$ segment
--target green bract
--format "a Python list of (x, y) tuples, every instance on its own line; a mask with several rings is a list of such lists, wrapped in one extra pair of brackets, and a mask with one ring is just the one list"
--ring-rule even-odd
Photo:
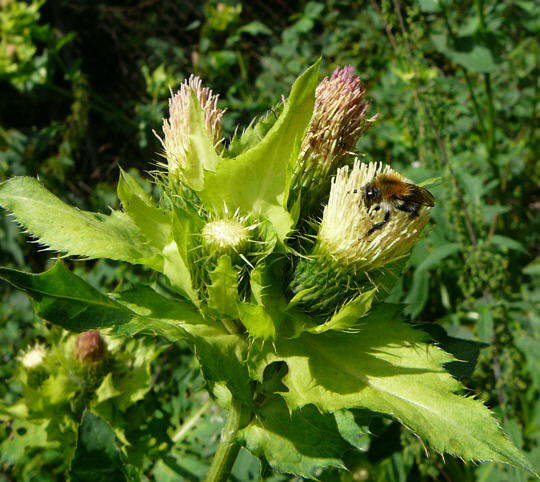
[[(221, 446), (210, 471), (209, 480), (225, 480), (235, 453), (234, 444), (243, 444), (277, 470), (312, 478), (325, 466), (344, 467), (343, 454), (362, 445), (371, 417), (394, 417), (439, 453), (449, 453), (466, 460), (504, 462), (532, 471), (529, 463), (503, 434), (495, 419), (481, 402), (464, 393), (464, 388), (444, 367), (457, 359), (431, 342), (427, 335), (399, 318), (400, 307), (383, 301), (394, 280), (400, 275), (410, 250), (426, 223), (429, 211), (426, 207), (414, 221), (399, 212), (375, 234), (370, 234), (373, 213), (363, 205), (362, 186), (384, 166), (354, 162), (340, 150), (340, 162), (350, 165), (339, 170), (331, 155), (316, 156), (317, 141), (311, 140), (309, 156), (300, 148), (311, 125), (319, 68), (318, 62), (298, 78), (277, 116), (267, 116), (235, 137), (229, 148), (216, 141), (221, 113), (216, 113), (215, 97), (192, 78), (184, 87), (165, 130), (165, 150), (174, 152), (158, 185), (163, 196), (156, 202), (132, 176), (122, 170), (117, 190), (123, 210), (106, 215), (81, 211), (63, 203), (33, 178), (13, 178), (0, 186), (0, 204), (43, 245), (64, 255), (86, 259), (107, 258), (142, 265), (161, 274), (176, 294), (168, 297), (145, 285), (109, 294), (99, 292), (60, 263), (40, 275), (0, 268), (0, 277), (30, 295), (39, 317), (75, 332), (97, 329), (116, 335), (132, 336), (138, 333), (161, 336), (173, 342), (185, 339), (197, 357), (210, 393), (231, 412)], [(319, 172), (311, 163), (321, 157), (336, 179), (321, 188), (319, 181), (293, 185), (292, 179), (302, 179), (301, 168)], [(117, 389), (105, 378), (98, 395), (105, 399)], [(334, 139), (339, 145), (353, 144), (358, 138)], [(367, 123), (358, 121), (356, 131), (359, 136)], [(339, 105), (339, 90), (329, 97)], [(349, 110), (363, 116), (367, 107)], [(335, 128), (336, 137), (352, 134)], [(326, 197), (326, 209), (318, 202)]]

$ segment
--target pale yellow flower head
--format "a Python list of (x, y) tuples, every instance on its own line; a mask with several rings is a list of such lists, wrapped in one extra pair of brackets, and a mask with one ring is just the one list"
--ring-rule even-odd
[(208, 248), (210, 252), (215, 252), (216, 254), (237, 253), (242, 253), (246, 251), (253, 235), (251, 234), (259, 225), (250, 223), (248, 218), (239, 216), (238, 211), (229, 214), (226, 208), (223, 216), (215, 218), (206, 223), (202, 230), (202, 234), (203, 244)]
[(39, 344), (35, 344), (34, 346), (27, 350), (22, 353), (19, 359), (23, 366), (28, 369), (32, 369), (38, 367), (43, 361), (47, 354), (47, 350), (44, 346)]
[(247, 242), (249, 238), (248, 230), (239, 222), (233, 219), (221, 219), (219, 220), (212, 221), (205, 225), (202, 233), (203, 237), (208, 244), (214, 246), (219, 250), (233, 249), (237, 249)]
[(327, 254), (338, 263), (359, 270), (369, 271), (383, 266), (404, 257), (409, 253), (428, 221), (430, 208), (425, 206), (420, 209), (418, 216), (412, 217), (407, 213), (393, 208), (387, 223), (381, 228), (369, 234), (371, 227), (382, 220), (385, 212), (374, 205), (368, 209), (364, 200), (364, 186), (373, 180), (379, 173), (390, 173), (400, 176), (404, 182), (411, 182), (383, 163), (364, 163), (356, 160), (352, 168), (346, 167), (340, 168), (332, 182), (328, 203), (324, 210), (323, 218), (321, 223), (315, 252)]
[(189, 118), (189, 113), (191, 98), (191, 91), (195, 92), (197, 98), (204, 112), (207, 132), (216, 144), (221, 141), (221, 119), (225, 111), (217, 107), (218, 97), (210, 88), (202, 86), (202, 81), (199, 77), (192, 75), (182, 83), (179, 90), (169, 100), (169, 118), (163, 120), (163, 138), (158, 137), (162, 143), (169, 170), (185, 169), (187, 165), (186, 154), (188, 147), (190, 131)]

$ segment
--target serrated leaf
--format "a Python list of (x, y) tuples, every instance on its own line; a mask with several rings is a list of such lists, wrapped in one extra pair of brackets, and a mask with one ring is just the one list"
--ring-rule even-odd
[(240, 432), (239, 437), (249, 450), (258, 456), (264, 457), (274, 470), (304, 477), (314, 477), (321, 468), (328, 467), (344, 468), (341, 458), (349, 446), (340, 435), (334, 417), (329, 414), (321, 414), (314, 406), (307, 406), (290, 414), (284, 401), (279, 397), (272, 397), (264, 403), (259, 412), (249, 425)]
[(207, 207), (220, 212), (225, 206), (231, 211), (238, 209), (243, 213), (250, 213), (266, 217), (272, 222), (281, 240), (283, 240), (292, 226), (292, 219), (285, 209), (290, 181), (291, 166), (299, 152), (299, 147), (311, 118), (314, 102), (314, 95), (320, 63), (316, 63), (297, 79), (280, 117), (259, 143), (247, 151), (234, 158), (223, 160), (217, 167), (216, 172), (206, 172), (204, 190), (199, 194)]
[(151, 247), (139, 229), (126, 214), (114, 211), (110, 216), (78, 210), (66, 204), (44, 188), (37, 180), (29, 177), (15, 177), (0, 185), (0, 205), (13, 213), (19, 223), (26, 227), (40, 242), (61, 253), (88, 258), (107, 258), (155, 267), (159, 265), (159, 253)]
[(0, 267), (0, 277), (27, 294), (33, 299), (36, 313), (45, 320), (69, 330), (79, 332), (94, 329), (110, 328), (114, 333), (128, 335), (141, 332), (158, 334), (174, 341), (187, 337), (184, 324), (201, 322), (202, 318), (193, 307), (184, 302), (169, 300), (161, 296), (150, 288), (144, 287), (120, 294), (115, 294), (115, 299), (100, 292), (64, 267), (62, 263), (57, 263), (53, 268), (38, 275)]
[(208, 296), (207, 304), (209, 308), (215, 310), (219, 315), (234, 318), (238, 318), (238, 306), (239, 302), (238, 291), (238, 273), (233, 267), (229, 256), (225, 255), (220, 257), (214, 270), (210, 272), (211, 283), (207, 286)]
[(336, 313), (332, 316), (330, 320), (322, 324), (308, 330), (312, 333), (322, 333), (329, 330), (342, 331), (348, 330), (358, 325), (361, 319), (370, 309), (377, 291), (375, 288), (362, 294), (346, 304)]
[(459, 379), (471, 377), (474, 371), (477, 361), (481, 349), (489, 346), (485, 343), (453, 337), (448, 335), (442, 326), (432, 323), (425, 323), (417, 325), (417, 327), (428, 333), (433, 340), (440, 347), (454, 356), (456, 360), (445, 364), (445, 368), (456, 378)]
[(379, 318), (375, 324), (366, 319), (361, 333), (350, 334), (331, 332), (316, 335), (304, 334), (295, 340), (282, 340), (275, 343), (275, 351), (267, 344), (267, 353), (258, 360), (253, 360), (252, 376), (259, 379), (269, 363), (280, 361), (287, 363), (288, 372), (282, 380), (289, 390), (281, 394), (291, 409), (297, 409), (312, 403), (324, 412), (357, 407), (391, 415), (412, 430), (439, 452), (445, 452), (470, 460), (493, 461), (508, 463), (532, 471), (531, 465), (503, 434), (496, 421), (481, 402), (456, 394), (464, 388), (441, 367), (454, 359), (436, 346), (424, 343), (425, 335), (401, 322)]
[(170, 241), (172, 236), (172, 213), (156, 207), (152, 202), (149, 196), (138, 183), (135, 178), (125, 171), (121, 170), (117, 190), (118, 196), (126, 213), (140, 230), (148, 241), (154, 246), (161, 251)]

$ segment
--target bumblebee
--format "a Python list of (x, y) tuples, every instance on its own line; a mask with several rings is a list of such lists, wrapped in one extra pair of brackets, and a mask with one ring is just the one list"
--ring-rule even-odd
[(398, 210), (408, 213), (411, 219), (417, 217), (422, 206), (434, 207), (435, 197), (425, 188), (404, 181), (400, 175), (392, 173), (382, 173), (377, 175), (374, 179), (362, 188), (363, 199), (368, 210), (370, 210), (372, 206), (376, 205), (375, 210), (384, 210), (384, 217), (382, 221), (374, 224), (366, 234), (368, 236), (380, 229), (390, 220), (391, 214), (394, 210)]

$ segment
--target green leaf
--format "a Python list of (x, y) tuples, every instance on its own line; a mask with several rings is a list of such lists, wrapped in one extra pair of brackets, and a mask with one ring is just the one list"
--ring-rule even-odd
[(225, 206), (233, 213), (237, 208), (243, 213), (250, 213), (267, 217), (273, 224), (281, 241), (285, 238), (292, 225), (292, 219), (285, 209), (290, 181), (291, 167), (297, 156), (302, 139), (311, 119), (319, 67), (319, 61), (298, 78), (294, 85), (280, 117), (259, 143), (247, 151), (232, 159), (224, 159), (218, 166), (215, 172), (206, 172), (204, 190), (199, 194), (207, 207), (221, 212)]
[(172, 221), (173, 237), (173, 241), (166, 245), (163, 250), (163, 264), (162, 271), (176, 289), (190, 300), (198, 307), (199, 301), (198, 296), (193, 287), (191, 275), (188, 262), (188, 253), (190, 237), (192, 232), (192, 221), (187, 215), (181, 216), (174, 211)]
[(268, 112), (256, 122), (254, 121), (243, 131), (241, 135), (235, 134), (226, 152), (226, 157), (235, 157), (252, 148), (260, 142), (278, 119), (277, 115), (281, 111), (283, 106), (281, 104), (279, 107)]
[(0, 267), (0, 277), (27, 294), (33, 299), (36, 312), (41, 318), (69, 330), (79, 332), (94, 329), (111, 328), (114, 334), (131, 335), (139, 332), (157, 334), (174, 341), (186, 338), (185, 325), (202, 323), (202, 318), (191, 304), (184, 302), (170, 300), (161, 296), (149, 287), (139, 287), (129, 291), (115, 294), (115, 299), (100, 292), (64, 267), (62, 263), (57, 263), (54, 267), (44, 273), (32, 274)]
[(456, 360), (445, 364), (445, 368), (456, 378), (459, 379), (471, 377), (474, 371), (481, 349), (487, 347), (488, 344), (471, 340), (463, 339), (450, 336), (446, 333), (445, 329), (439, 325), (434, 323), (423, 323), (416, 326), (429, 334), (430, 336), (437, 345), (454, 356)]
[(215, 385), (226, 386), (232, 397), (248, 405), (253, 404), (253, 397), (251, 387), (251, 382), (245, 360), (247, 356), (247, 346), (241, 337), (235, 334), (229, 334), (217, 328), (208, 328), (205, 332), (191, 338), (195, 354), (199, 360), (204, 377), (212, 391)]
[(314, 406), (307, 406), (290, 414), (284, 401), (280, 397), (274, 396), (266, 401), (250, 424), (240, 432), (239, 438), (251, 452), (260, 457), (264, 457), (274, 470), (308, 478), (315, 477), (320, 469), (327, 467), (333, 467), (344, 468), (341, 458), (349, 446), (340, 435), (334, 417), (329, 414), (321, 414)]
[(80, 426), (77, 447), (70, 475), (70, 480), (80, 482), (98, 480), (113, 480), (117, 481), (130, 480), (125, 465), (125, 458), (113, 431), (102, 419), (89, 412), (85, 412)]
[(416, 269), (416, 271), (426, 271), (430, 270), (439, 265), (440, 262), (446, 258), (458, 252), (461, 248), (459, 243), (448, 243), (437, 247), (430, 252), (425, 256), (423, 260)]
[(274, 321), (271, 315), (267, 312), (263, 306), (249, 303), (241, 303), (239, 306), (239, 315), (240, 319), (252, 337), (261, 339), (274, 338), (276, 334), (276, 329)]
[(210, 274), (211, 284), (207, 287), (208, 295), (208, 300), (207, 304), (209, 308), (215, 310), (219, 315), (234, 318), (238, 318), (238, 305), (239, 301), (238, 292), (238, 273), (233, 267), (229, 256), (224, 255), (219, 258), (215, 269)]
[(126, 213), (140, 230), (151, 244), (161, 251), (171, 239), (172, 235), (172, 214), (155, 206), (150, 197), (132, 176), (121, 169), (117, 190), (118, 196)]
[(334, 413), (339, 432), (344, 439), (353, 446), (362, 451), (365, 452), (369, 449), (370, 438), (368, 425), (370, 421), (376, 414), (366, 411), (354, 410), (339, 410)]
[(186, 152), (187, 166), (183, 171), (183, 175), (188, 185), (193, 189), (200, 192), (204, 187), (205, 183), (205, 170), (215, 171), (220, 159), (216, 152), (213, 141), (206, 127), (205, 114), (193, 89), (192, 88), (189, 107), (189, 121), (190, 131), (188, 148)]
[(494, 234), (490, 239), (491, 243), (506, 249), (510, 250), (514, 250), (522, 252), (526, 252), (526, 250), (522, 244), (518, 241), (508, 237), (501, 235)]
[(441, 367), (455, 359), (437, 347), (424, 343), (425, 335), (401, 322), (379, 317), (375, 323), (366, 318), (362, 332), (351, 334), (329, 332), (317, 335), (305, 334), (295, 340), (284, 340), (275, 343), (275, 350), (267, 344), (267, 352), (251, 355), (252, 376), (260, 380), (267, 365), (277, 361), (286, 362), (289, 371), (282, 379), (289, 391), (282, 393), (290, 409), (298, 409), (311, 404), (323, 411), (357, 408), (366, 409), (391, 415), (426, 441), (439, 453), (447, 452), (467, 460), (494, 461), (508, 463), (532, 471), (531, 465), (508, 440), (500, 429), (497, 422), (481, 402), (455, 393), (464, 388)]
[(483, 39), (480, 37), (466, 36), (460, 37), (450, 42), (448, 38), (444, 35), (433, 35), (432, 39), (435, 46), (438, 51), (444, 54), (454, 62), (471, 71), (481, 73), (491, 73), (495, 72), (500, 68), (497, 57), (492, 47), (494, 42), (490, 42), (489, 39)]
[(376, 294), (377, 290), (374, 289), (361, 294), (357, 297), (343, 306), (337, 313), (332, 316), (330, 320), (320, 325), (314, 327), (309, 330), (312, 333), (322, 333), (329, 330), (342, 331), (348, 330), (355, 327), (363, 316), (370, 310), (372, 303)]
[(139, 229), (126, 214), (113, 211), (111, 215), (106, 215), (82, 211), (67, 205), (48, 191), (35, 179), (27, 177), (15, 177), (0, 185), (0, 205), (12, 212), (20, 223), (42, 243), (57, 251), (71, 255), (89, 258), (107, 258), (156, 267), (160, 254), (151, 247)]

